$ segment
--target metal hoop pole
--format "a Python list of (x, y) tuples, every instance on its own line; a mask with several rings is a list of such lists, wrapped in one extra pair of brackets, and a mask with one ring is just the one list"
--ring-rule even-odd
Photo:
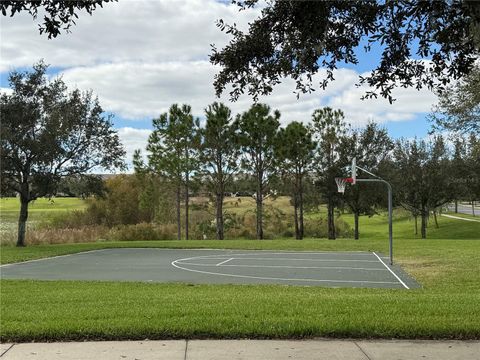
[(390, 265), (393, 265), (393, 209), (392, 202), (393, 204), (392, 197), (392, 187), (390, 183), (380, 178), (374, 179), (361, 179), (357, 178), (356, 181), (359, 182), (381, 182), (387, 185), (388, 195), (388, 206), (389, 228), (389, 249)]

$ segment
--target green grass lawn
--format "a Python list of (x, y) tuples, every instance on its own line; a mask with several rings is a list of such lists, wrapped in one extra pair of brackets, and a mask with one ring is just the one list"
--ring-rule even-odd
[[(54, 198), (50, 200), (45, 198), (41, 198), (29, 204), (29, 222), (34, 222), (42, 220), (47, 220), (67, 211), (78, 210), (84, 209), (86, 205), (84, 200), (77, 198)], [(10, 197), (12, 198), (0, 198), (0, 221), (3, 223), (16, 223), (18, 220), (20, 204), (19, 199)]]
[[(5, 341), (39, 341), (105, 339), (225, 338), (310, 338), (315, 337), (480, 339), (480, 223), (444, 218), (439, 219), (440, 228), (429, 225), (427, 241), (413, 237), (413, 223), (406, 218), (397, 218), (394, 227), (394, 259), (423, 286), (419, 290), (341, 289), (315, 287), (260, 285), (206, 285), (65, 281), (2, 280), (0, 292), (0, 340)], [(1, 262), (6, 263), (95, 249), (117, 247), (214, 248), (304, 250), (359, 250), (388, 252), (386, 217), (378, 216), (371, 218), (361, 218), (361, 240), (344, 239), (332, 240), (318, 239), (292, 240), (160, 241), (74, 244), (33, 246), (24, 248), (0, 247)], [(350, 215), (343, 215), (347, 222), (353, 221)]]

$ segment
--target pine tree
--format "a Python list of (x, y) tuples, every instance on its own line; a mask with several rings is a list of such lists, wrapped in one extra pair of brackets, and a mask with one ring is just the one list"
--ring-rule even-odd
[(304, 235), (304, 203), (303, 199), (304, 193), (304, 180), (313, 161), (314, 151), (316, 145), (313, 141), (311, 132), (301, 123), (295, 121), (288, 124), (287, 127), (279, 131), (276, 143), (276, 154), (279, 167), (284, 179), (290, 186), (294, 209), (294, 218), (296, 239), (303, 239)]
[(206, 124), (204, 129), (202, 129), (202, 142), (201, 146), (200, 159), (202, 170), (202, 174), (206, 181), (208, 189), (214, 194), (215, 198), (216, 230), (216, 236), (219, 240), (224, 239), (224, 217), (223, 204), (226, 188), (231, 182), (234, 175), (238, 170), (240, 164), (238, 160), (240, 153), (238, 138), (235, 127), (232, 123), (231, 110), (223, 104), (215, 102), (205, 109), (206, 117)]
[(344, 113), (340, 110), (336, 110), (326, 107), (326, 108), (315, 110), (312, 116), (312, 128), (314, 139), (318, 143), (315, 156), (315, 168), (317, 171), (317, 184), (324, 199), (327, 203), (328, 231), (328, 239), (336, 239), (334, 216), (334, 209), (341, 201), (335, 181), (335, 177), (342, 176), (343, 167), (348, 164), (347, 155), (348, 144), (347, 141), (347, 125), (344, 120)]
[(255, 194), (256, 206), (256, 234), (258, 239), (264, 239), (263, 228), (263, 199), (269, 183), (275, 171), (275, 158), (274, 149), (275, 141), (279, 124), (280, 113), (276, 110), (272, 116), (270, 107), (263, 104), (255, 104), (247, 111), (237, 117), (235, 123), (239, 130), (239, 141), (243, 153), (242, 162), (242, 167), (256, 178), (256, 190)]
[[(190, 178), (192, 173), (198, 169), (199, 121), (192, 116), (190, 105), (184, 105), (180, 106), (174, 103), (170, 108), (168, 113), (161, 114), (159, 117), (152, 120), (154, 130), (149, 137), (147, 146), (148, 156), (148, 168), (153, 172), (169, 180), (175, 189), (176, 203), (177, 239), (181, 240), (181, 207), (182, 189), (184, 194), (185, 214), (185, 238), (189, 239), (189, 200)], [(137, 167), (141, 166), (140, 160)]]

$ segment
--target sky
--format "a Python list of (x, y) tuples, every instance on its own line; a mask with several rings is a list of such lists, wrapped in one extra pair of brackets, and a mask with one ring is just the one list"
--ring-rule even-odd
[[(226, 1), (206, 0), (123, 0), (94, 10), (92, 17), (82, 12), (69, 33), (62, 32), (57, 38), (49, 40), (47, 36), (39, 34), (37, 23), (29, 14), (18, 14), (13, 17), (0, 17), (0, 89), (8, 92), (8, 72), (14, 69), (26, 70), (41, 59), (50, 64), (49, 77), (61, 76), (71, 89), (92, 90), (97, 95), (104, 110), (114, 115), (114, 124), (126, 149), (128, 163), (135, 149), (144, 149), (151, 130), (151, 119), (168, 110), (172, 103), (189, 103), (195, 115), (202, 119), (205, 107), (215, 101), (224, 101), (235, 114), (248, 110), (252, 103), (252, 98), (245, 96), (231, 104), (227, 93), (219, 99), (214, 95), (213, 77), (220, 70), (208, 61), (212, 44), (221, 49), (231, 38), (216, 27), (215, 21), (222, 18), (228, 23), (236, 23), (242, 30), (260, 14), (259, 8), (239, 12), (238, 7)], [(392, 137), (425, 137), (431, 128), (426, 118), (437, 99), (431, 91), (399, 88), (392, 93), (397, 100), (391, 105), (386, 99), (360, 100), (368, 88), (356, 86), (359, 76), (372, 70), (379, 56), (379, 48), (369, 53), (359, 53), (359, 64), (340, 67), (335, 73), (335, 80), (324, 90), (320, 89), (310, 94), (303, 94), (297, 100), (294, 81), (286, 79), (276, 87), (271, 95), (258, 99), (281, 112), (281, 124), (285, 125), (292, 121), (309, 122), (313, 110), (326, 106), (344, 110), (346, 121), (359, 129), (369, 121), (374, 121), (386, 127)], [(312, 79), (318, 83), (325, 72), (321, 71)]]

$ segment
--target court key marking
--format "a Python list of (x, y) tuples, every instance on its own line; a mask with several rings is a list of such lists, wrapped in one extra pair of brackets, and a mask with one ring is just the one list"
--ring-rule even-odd
[[(189, 260), (208, 259), (214, 259), (220, 257), (225, 258), (225, 255), (220, 255), (198, 256), (174, 260), (174, 261), (170, 264), (176, 268), (191, 272), (211, 275), (215, 275), (239, 278), (247, 278), (265, 280), (290, 281), (311, 282), (340, 283), (351, 283), (380, 284), (400, 284), (409, 289), (403, 281), (379, 258), (377, 254), (373, 253), (377, 258), (386, 268), (390, 272), (395, 276), (398, 282), (387, 281), (352, 280), (309, 279), (299, 278), (287, 278), (269, 277), (222, 273), (192, 269), (180, 265), (233, 267), (243, 267), (240, 265), (229, 264), (223, 265), (235, 259), (254, 260), (286, 260), (309, 261), (347, 261), (370, 262), (379, 262), (376, 260), (348, 260), (340, 259), (336, 260), (332, 259), (323, 259), (273, 258), (245, 258), (240, 256), (247, 256), (251, 254), (234, 254), (241, 257), (231, 257), (217, 264), (198, 264), (188, 263)], [(245, 265), (244, 267), (272, 267), (274, 266), (260, 265)], [(344, 268), (347, 269), (358, 270), (362, 269), (367, 270), (381, 270), (386, 271), (383, 269), (349, 268)], [(323, 268), (321, 267), (301, 267), (279, 266), (277, 267), (296, 268)], [(324, 267), (332, 269), (333, 267)]]

